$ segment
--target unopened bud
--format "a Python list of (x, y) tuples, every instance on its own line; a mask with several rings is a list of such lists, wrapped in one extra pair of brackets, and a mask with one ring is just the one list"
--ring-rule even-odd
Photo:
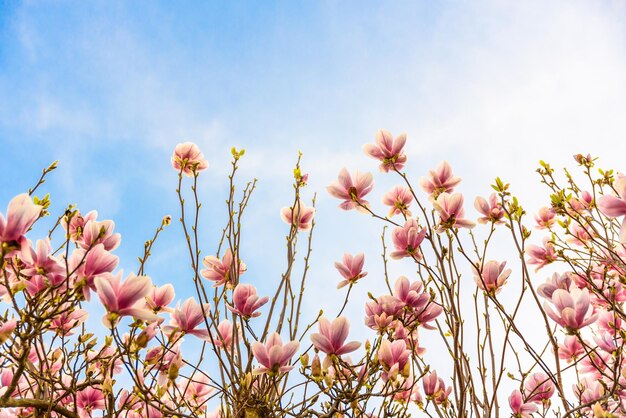
[(311, 366), (311, 372), (312, 376), (316, 379), (320, 379), (322, 377), (322, 373), (321, 362), (318, 354), (315, 354), (312, 361)]
[(309, 363), (309, 357), (308, 353), (306, 353), (302, 355), (301, 354), (300, 359), (301, 364), (303, 367), (307, 367)]

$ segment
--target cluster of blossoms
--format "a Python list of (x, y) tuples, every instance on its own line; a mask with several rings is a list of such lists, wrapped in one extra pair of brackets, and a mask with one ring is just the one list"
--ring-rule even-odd
[[(115, 253), (121, 242), (112, 220), (99, 220), (95, 210), (84, 214), (70, 205), (45, 237), (34, 242), (28, 238), (35, 223), (49, 214), (50, 200), (33, 196), (43, 179), (29, 193), (14, 197), (0, 218), (1, 279), (0, 294), (5, 311), (0, 313), (0, 417), (205, 417), (407, 417), (419, 409), (438, 417), (498, 416), (506, 404), (512, 417), (566, 416), (605, 417), (626, 416), (626, 359), (623, 347), (626, 334), (626, 176), (600, 170), (600, 177), (592, 176), (593, 157), (575, 156), (591, 185), (584, 191), (567, 171), (567, 186), (560, 186), (548, 164), (542, 163), (539, 175), (551, 191), (550, 204), (535, 215), (535, 230), (546, 232), (540, 245), (528, 243), (533, 232), (523, 224), (525, 212), (504, 182), (497, 178), (491, 196), (474, 198), (477, 218), (466, 214), (464, 196), (457, 189), (462, 182), (445, 160), (421, 178), (416, 188), (402, 170), (408, 165), (405, 133), (395, 137), (383, 129), (363, 150), (378, 162), (381, 173), (399, 176), (401, 182), (382, 196), (383, 214), (365, 198), (374, 190), (374, 175), (341, 169), (338, 180), (327, 188), (330, 195), (341, 200), (340, 209), (358, 211), (386, 224), (383, 230), (383, 273), (365, 272), (365, 252), (345, 255), (336, 263), (340, 289), (346, 288), (344, 304), (336, 315), (321, 313), (307, 324), (302, 313), (316, 209), (302, 197), (309, 178), (296, 163), (293, 202), (278, 213), (287, 226), (287, 266), (270, 294), (241, 279), (251, 274), (240, 253), (241, 221), (256, 183), (247, 183), (237, 201), (234, 179), (243, 152), (234, 148), (227, 222), (216, 253), (202, 257), (198, 237), (200, 205), (196, 191), (200, 174), (209, 164), (195, 143), (177, 144), (170, 162), (177, 173), (181, 223), (190, 257), (194, 294), (177, 301), (172, 284), (156, 285), (146, 272), (154, 243), (172, 219), (167, 215), (146, 246), (137, 271), (124, 276)], [(350, 338), (350, 319), (343, 314), (355, 286), (365, 282), (387, 286), (388, 291), (369, 293), (364, 322), (370, 339)], [(506, 261), (491, 259), (492, 238), (502, 231), (511, 238), (516, 257)], [(88, 304), (100, 303), (105, 336), (87, 331)], [(538, 342), (527, 333), (520, 312), (530, 316), (534, 304), (535, 319), (545, 327), (545, 340)], [(310, 234), (301, 278), (295, 278), (299, 234)], [(539, 272), (547, 266), (566, 265), (537, 287), (530, 275), (530, 264)], [(200, 346), (198, 359), (190, 358), (186, 343)], [(183, 183), (191, 181), (191, 199), (184, 199)], [(393, 283), (389, 271), (408, 267)], [(440, 350), (430, 345), (439, 336)], [(386, 239), (390, 234), (392, 248), (388, 253)]]

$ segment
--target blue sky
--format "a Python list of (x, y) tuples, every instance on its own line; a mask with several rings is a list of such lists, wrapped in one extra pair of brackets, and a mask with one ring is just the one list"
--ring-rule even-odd
[[(343, 294), (330, 292), (339, 279), (331, 264), (345, 252), (367, 252), (368, 284), (355, 292), (364, 301), (367, 290), (382, 291), (379, 240), (380, 226), (354, 213), (341, 213), (324, 189), (343, 166), (377, 172), (377, 164), (363, 155), (361, 148), (380, 128), (409, 133), (407, 172), (415, 179), (446, 158), (464, 180), (461, 189), (472, 203), (474, 196), (489, 194), (488, 186), (496, 174), (508, 180), (533, 210), (545, 203), (534, 169), (539, 159), (551, 160), (557, 166), (572, 165), (571, 153), (587, 151), (602, 158), (603, 165), (625, 171), (626, 133), (626, 6), (621, 2), (544, 1), (409, 2), (118, 2), (0, 1), (0, 142), (3, 152), (0, 181), (0, 203), (34, 184), (40, 169), (55, 159), (61, 162), (42, 190), (51, 193), (57, 214), (69, 203), (77, 203), (82, 211), (98, 209), (103, 219), (114, 219), (123, 237), (119, 253), (123, 269), (134, 270), (144, 243), (165, 214), (177, 215), (176, 176), (168, 162), (176, 142), (197, 141), (209, 161), (210, 169), (201, 176), (203, 255), (213, 253), (224, 216), (229, 150), (233, 145), (248, 150), (242, 162), (242, 180), (258, 177), (259, 186), (247, 221), (243, 255), (249, 267), (247, 278), (262, 289), (270, 289), (282, 270), (285, 227), (278, 217), (279, 209), (290, 201), (291, 170), (299, 149), (304, 153), (303, 168), (312, 174), (307, 197), (318, 191), (318, 220), (309, 308), (337, 306)], [(174, 282), (181, 297), (190, 295), (181, 230), (174, 224), (156, 247), (148, 272), (157, 283)], [(380, 198), (395, 182), (377, 174), (377, 187), (370, 200), (381, 208)], [(356, 319), (362, 316), (362, 303), (355, 301), (349, 311)], [(393, 266), (395, 276), (410, 267)]]

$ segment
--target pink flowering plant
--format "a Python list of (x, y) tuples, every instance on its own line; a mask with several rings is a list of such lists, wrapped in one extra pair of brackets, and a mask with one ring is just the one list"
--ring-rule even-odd
[[(594, 157), (576, 154), (577, 174), (565, 170), (562, 179), (543, 161), (537, 173), (548, 191), (545, 206), (529, 217), (508, 185), (498, 177), (484, 195), (469, 200), (462, 194), (462, 180), (447, 161), (442, 162), (414, 182), (408, 172), (407, 136), (380, 130), (363, 151), (378, 162), (380, 176), (395, 176), (397, 183), (374, 200), (374, 175), (341, 167), (337, 180), (326, 189), (344, 211), (357, 211), (368, 220), (381, 223), (382, 273), (376, 277), (365, 251), (322, 262), (336, 268), (337, 289), (344, 302), (334, 312), (305, 313), (306, 285), (319, 278), (310, 273), (316, 198), (307, 192), (308, 175), (302, 173), (299, 156), (294, 170), (293, 199), (275, 213), (285, 224), (286, 265), (267, 293), (256, 289), (242, 250), (242, 220), (256, 186), (256, 180), (240, 185), (236, 176), (244, 152), (233, 148), (226, 221), (215, 252), (208, 253), (199, 235), (203, 213), (197, 190), (209, 163), (195, 143), (177, 144), (170, 161), (178, 180), (179, 221), (191, 271), (192, 296), (181, 301), (173, 284), (157, 284), (150, 276), (150, 258), (160, 235), (173, 220), (167, 215), (147, 242), (135, 271), (121, 272), (116, 251), (121, 239), (113, 221), (99, 219), (97, 211), (82, 213), (71, 204), (62, 214), (50, 214), (50, 196), (35, 196), (56, 164), (49, 166), (32, 189), (13, 198), (0, 218), (2, 276), (0, 280), (0, 417), (236, 417), (436, 417), (626, 417), (626, 311), (626, 176), (597, 168)], [(366, 300), (357, 300), (353, 287), (387, 288), (370, 294)], [(49, 222), (48, 234), (33, 238), (35, 224)], [(347, 304), (362, 306), (363, 317), (348, 317)], [(90, 329), (89, 318), (101, 310), (101, 329)]]

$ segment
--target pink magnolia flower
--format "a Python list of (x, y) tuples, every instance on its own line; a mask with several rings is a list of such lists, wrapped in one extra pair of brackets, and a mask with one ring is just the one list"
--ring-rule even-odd
[(620, 350), (623, 344), (621, 336), (614, 336), (609, 333), (605, 331), (594, 335), (593, 339), (597, 345), (597, 347), (609, 354), (616, 353), (619, 348)]
[(85, 299), (90, 300), (90, 295), (89, 290), (96, 290), (94, 280), (97, 276), (109, 274), (114, 270), (119, 261), (118, 257), (106, 250), (103, 244), (98, 244), (89, 250), (79, 248), (73, 251), (69, 260), (70, 272), (75, 270), (75, 281), (80, 288), (82, 288)]
[(566, 240), (571, 243), (576, 245), (583, 246), (591, 239), (591, 232), (586, 229), (578, 224), (571, 224), (567, 231), (570, 236)]
[(115, 223), (111, 220), (98, 221), (94, 220), (89, 220), (85, 223), (81, 238), (78, 242), (81, 247), (85, 249), (92, 247), (96, 244), (102, 244), (107, 251), (111, 251), (117, 248), (121, 241), (121, 234), (114, 232)]
[(92, 417), (94, 410), (105, 410), (105, 398), (101, 389), (96, 387), (90, 386), (77, 392), (76, 405), (78, 412), (80, 418)]
[(145, 297), (153, 287), (150, 278), (146, 276), (137, 276), (131, 273), (124, 282), (121, 282), (121, 272), (114, 276), (109, 274), (96, 277), (94, 281), (97, 293), (100, 300), (108, 312), (103, 318), (103, 323), (108, 327), (114, 327), (122, 316), (129, 316), (147, 321), (153, 321), (159, 318), (155, 314), (145, 307)]
[(550, 242), (548, 237), (544, 237), (543, 242), (543, 246), (538, 246), (530, 244), (526, 244), (525, 252), (529, 255), (528, 262), (530, 264), (537, 264), (535, 271), (537, 271), (546, 265), (551, 263), (557, 259), (556, 251), (553, 244)]
[(303, 231), (310, 230), (312, 226), (312, 222), (315, 212), (315, 208), (311, 207), (308, 207), (303, 203), (299, 199), (293, 207), (283, 207), (280, 212), (282, 220), (289, 225), (297, 226), (298, 230)]
[(561, 274), (555, 273), (545, 281), (546, 282), (538, 286), (538, 294), (547, 299), (551, 299), (553, 294), (555, 290), (560, 289), (568, 290), (572, 284), (572, 275), (568, 273)]
[(524, 386), (527, 397), (526, 402), (541, 403), (550, 399), (555, 391), (555, 386), (551, 379), (545, 374), (540, 371), (529, 376), (526, 381)]
[(212, 340), (216, 347), (229, 351), (239, 343), (242, 338), (241, 332), (238, 329), (233, 323), (225, 319), (220, 322), (217, 327), (217, 332), (215, 335), (211, 334), (208, 340), (210, 341)]
[(452, 227), (458, 228), (462, 227), (471, 228), (475, 226), (475, 223), (469, 220), (464, 218), (463, 199), (462, 194), (458, 193), (450, 194), (446, 192), (443, 192), (434, 200), (433, 205), (439, 214), (440, 216), (440, 226), (439, 231)]
[(338, 181), (327, 187), (328, 192), (335, 197), (343, 200), (339, 207), (345, 210), (358, 209), (356, 210), (364, 211), (363, 207), (368, 207), (369, 203), (362, 198), (373, 189), (373, 177), (371, 173), (361, 174), (358, 170), (355, 174), (353, 178), (346, 169), (343, 167), (339, 174)]
[(54, 257), (50, 255), (51, 249), (50, 240), (47, 238), (42, 240), (38, 240), (36, 246), (36, 250), (29, 246), (21, 250), (21, 259), (26, 266), (22, 269), (22, 274), (27, 277), (26, 282), (27, 290), (31, 296), (50, 286), (58, 286), (65, 280), (66, 276), (65, 266)]
[(363, 271), (364, 261), (364, 254), (360, 253), (353, 256), (351, 254), (345, 253), (343, 256), (342, 262), (335, 262), (335, 266), (336, 268), (344, 279), (337, 286), (338, 289), (350, 284), (356, 283), (360, 278), (365, 277), (368, 273)]
[(252, 351), (256, 359), (262, 366), (254, 370), (255, 374), (267, 373), (268, 375), (273, 376), (290, 371), (295, 367), (290, 365), (292, 358), (299, 346), (298, 341), (291, 341), (283, 345), (280, 335), (277, 333), (272, 333), (267, 339), (266, 343), (256, 342), (252, 343)]
[(2, 344), (7, 341), (14, 331), (17, 325), (17, 320), (15, 319), (9, 319), (11, 320), (6, 320), (0, 327), (0, 344)]
[(491, 294), (495, 294), (499, 292), (501, 288), (506, 282), (511, 273), (511, 269), (505, 269), (506, 261), (500, 262), (492, 260), (485, 263), (482, 270), (482, 273), (476, 269), (474, 272), (474, 280), (479, 288), (484, 291)]
[(181, 172), (190, 178), (195, 174), (208, 168), (208, 163), (203, 154), (199, 149), (197, 145), (191, 142), (186, 142), (184, 143), (179, 143), (175, 148), (171, 160), (173, 168)]
[(519, 389), (515, 389), (511, 394), (508, 399), (509, 401), (509, 405), (513, 414), (513, 417), (518, 418), (532, 418), (532, 414), (537, 411), (537, 406), (530, 402), (524, 402), (522, 395)]
[(413, 309), (422, 310), (427, 305), (430, 300), (430, 294), (424, 291), (424, 287), (422, 281), (415, 281), (411, 283), (406, 276), (400, 276), (396, 281), (394, 285), (393, 296), (399, 300), (402, 308), (406, 306)]
[(384, 381), (390, 380), (395, 381), (399, 374), (406, 379), (409, 375), (410, 371), (410, 362), (411, 350), (407, 348), (406, 343), (402, 340), (398, 340), (391, 342), (385, 339), (382, 342), (378, 351), (378, 358), (380, 363), (383, 368), (383, 372), (382, 377)]
[(210, 311), (210, 306), (208, 303), (203, 305), (198, 304), (193, 297), (189, 297), (181, 306), (179, 305), (171, 314), (171, 319), (170, 324), (162, 327), (163, 330), (171, 335), (177, 332), (194, 335), (200, 338), (206, 339), (208, 336), (208, 329), (196, 329), (199, 325), (205, 322), (205, 313)]
[(391, 217), (398, 214), (402, 214), (406, 217), (410, 217), (411, 213), (409, 207), (413, 200), (413, 195), (409, 188), (401, 186), (396, 186), (384, 195), (382, 199), (383, 204), (391, 207), (387, 217)]
[(588, 375), (596, 379), (600, 379), (606, 375), (612, 355), (600, 350), (593, 351), (589, 351), (587, 355), (582, 358), (578, 363), (579, 373)]
[(581, 214), (589, 209), (593, 200), (592, 195), (587, 191), (583, 191), (580, 197), (571, 197), (568, 201), (569, 206), (567, 209), (568, 213), (572, 216), (579, 214)]
[(184, 390), (184, 399), (196, 407), (200, 407), (201, 410), (206, 410), (206, 402), (215, 389), (211, 384), (210, 378), (205, 373), (199, 373), (198, 375), (191, 378), (186, 378), (182, 379), (178, 386)]
[(403, 306), (402, 302), (396, 298), (390, 295), (386, 295), (378, 298), (376, 301), (372, 301), (366, 302), (365, 309), (365, 324), (370, 328), (376, 330), (381, 334), (387, 329), (392, 327), (396, 320), (395, 316)]
[(83, 323), (88, 318), (88, 312), (79, 308), (73, 309), (67, 305), (67, 309), (53, 319), (50, 325), (50, 329), (55, 330), (59, 335), (66, 336), (70, 336), (74, 334), (75, 329)]
[(311, 335), (311, 339), (316, 349), (329, 355), (333, 354), (339, 356), (354, 351), (360, 347), (361, 343), (356, 341), (345, 343), (347, 337), (349, 332), (349, 322), (346, 317), (340, 316), (331, 323), (324, 317), (320, 317), (318, 323), (319, 329), (319, 333), (315, 333)]
[(503, 223), (502, 219), (506, 213), (498, 200), (496, 193), (492, 193), (490, 196), (488, 201), (481, 197), (476, 197), (474, 205), (475, 207), (483, 216), (478, 218), (478, 223), (485, 224), (490, 222), (497, 223)]
[(2, 245), (2, 254), (7, 253), (5, 248), (14, 247), (13, 249), (19, 249), (23, 243), (26, 233), (39, 217), (43, 206), (34, 204), (31, 198), (28, 194), (24, 193), (13, 198), (9, 203), (6, 214), (6, 220), (0, 212), (0, 242)]
[(447, 161), (442, 161), (435, 170), (429, 170), (429, 177), (420, 177), (420, 185), (424, 191), (430, 195), (435, 200), (442, 192), (451, 193), (461, 180), (460, 178), (453, 175), (451, 167)]
[(556, 213), (554, 209), (549, 207), (542, 207), (539, 211), (535, 216), (535, 220), (537, 223), (536, 229), (546, 229), (551, 227), (556, 221)]
[(545, 313), (558, 324), (566, 329), (570, 332), (574, 332), (594, 322), (597, 318), (597, 314), (594, 313), (594, 308), (591, 304), (588, 289), (582, 289), (572, 286), (569, 291), (562, 289), (556, 289), (552, 294), (551, 300), (552, 304), (545, 302), (543, 305)]
[(387, 172), (391, 169), (401, 170), (404, 166), (407, 160), (407, 156), (404, 154), (403, 150), (406, 140), (406, 134), (402, 133), (394, 140), (390, 132), (382, 129), (376, 133), (376, 144), (365, 144), (363, 147), (364, 152), (370, 156), (381, 161), (381, 165), (379, 167), (381, 172)]
[(417, 260), (421, 260), (422, 256), (421, 252), (419, 248), (426, 235), (426, 228), (420, 228), (416, 220), (411, 218), (407, 220), (404, 226), (394, 229), (392, 235), (392, 239), (395, 249), (390, 255), (392, 259), (400, 259), (406, 257), (412, 257)]
[(452, 391), (452, 387), (446, 387), (443, 379), (437, 376), (437, 372), (433, 371), (425, 375), (422, 379), (423, 389), (427, 399), (432, 400), (437, 404), (441, 404), (447, 401), (448, 397)]
[(88, 212), (85, 216), (82, 216), (78, 210), (76, 210), (70, 214), (63, 217), (61, 223), (67, 234), (72, 242), (79, 243), (82, 241), (83, 233), (85, 225), (88, 221), (97, 220), (97, 211), (92, 211)]
[[(577, 385), (574, 385), (574, 391), (579, 398), (581, 403), (586, 404), (590, 404), (603, 398), (605, 394), (605, 387), (599, 379), (595, 379), (591, 377), (583, 376), (579, 381)], [(604, 415), (594, 415), (597, 416), (606, 416)]]
[(598, 317), (596, 324), (600, 330), (608, 332), (612, 335), (616, 335), (618, 331), (623, 329), (623, 322), (621, 317), (617, 313), (608, 311), (600, 311)]
[(563, 343), (559, 344), (558, 353), (560, 359), (565, 360), (569, 363), (575, 361), (583, 355), (585, 354), (585, 350), (580, 342), (578, 337), (573, 335), (566, 335)]
[[(618, 197), (607, 195), (602, 196), (598, 200), (598, 209), (606, 216), (614, 218), (626, 215), (626, 176), (621, 174), (620, 174), (614, 182), (613, 186), (618, 193)], [(620, 241), (626, 241), (626, 217), (622, 224), (620, 232)]]
[(175, 294), (174, 288), (171, 284), (167, 284), (160, 287), (154, 286), (150, 292), (146, 297), (146, 306), (154, 312), (156, 313), (160, 311), (172, 312), (172, 309), (167, 306), (174, 300)]
[(245, 318), (257, 317), (262, 314), (257, 310), (269, 301), (269, 297), (258, 297), (256, 289), (253, 285), (239, 283), (233, 292), (233, 306), (227, 305), (228, 309), (232, 312), (242, 316)]
[(159, 322), (153, 322), (148, 325), (134, 338), (132, 342), (136, 348), (141, 349), (146, 348), (148, 343), (155, 338), (159, 331)]
[[(414, 376), (410, 376), (405, 379), (403, 383), (399, 386), (399, 390), (393, 387), (390, 387), (389, 390), (394, 393), (393, 398), (394, 401), (406, 404), (413, 402), (417, 405), (421, 407), (423, 406), (423, 402), (421, 393), (419, 392), (419, 388)], [(374, 418), (373, 414), (370, 418)]]
[[(231, 249), (227, 249), (222, 259), (220, 259), (214, 256), (207, 256), (203, 259), (203, 263), (207, 268), (200, 271), (202, 276), (211, 281), (215, 282), (213, 287), (217, 287), (226, 284), (229, 289), (232, 285), (231, 268), (237, 268), (236, 274), (239, 275), (243, 274), (247, 269), (246, 264), (234, 257)], [(234, 263), (238, 267), (232, 267)]]

